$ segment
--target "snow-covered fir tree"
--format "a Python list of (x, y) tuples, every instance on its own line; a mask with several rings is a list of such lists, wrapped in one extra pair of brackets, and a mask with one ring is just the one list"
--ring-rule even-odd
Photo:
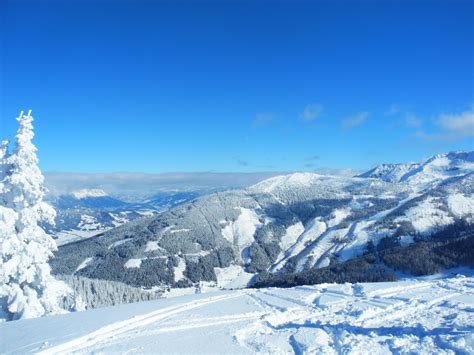
[(1, 194), (3, 184), (2, 186), (1, 184), (3, 179), (5, 175), (7, 169), (6, 160), (8, 157), (8, 143), (10, 143), (6, 140), (2, 140), (0, 144), (0, 192)]
[(2, 201), (0, 211), (0, 318), (11, 320), (38, 317), (62, 312), (60, 305), (70, 291), (66, 284), (57, 280), (51, 275), (48, 260), (56, 249), (56, 242), (39, 225), (43, 223), (54, 224), (55, 210), (43, 201), (45, 190), (43, 183), (44, 178), (39, 168), (35, 145), (31, 142), (34, 136), (31, 111), (25, 116), (22, 111), (18, 118), (19, 126), (16, 137), (16, 144), (14, 149), (8, 156), (5, 148), (2, 162), (3, 176), (0, 186), (0, 200)]
[(3, 163), (5, 158), (7, 158), (8, 148), (8, 144), (9, 144), (8, 140), (2, 140), (0, 144), (0, 164)]

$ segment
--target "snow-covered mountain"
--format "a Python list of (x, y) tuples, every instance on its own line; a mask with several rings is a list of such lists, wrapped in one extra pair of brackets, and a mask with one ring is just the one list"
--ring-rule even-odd
[(400, 182), (405, 175), (418, 168), (419, 168), (420, 164), (418, 163), (409, 163), (407, 164), (383, 164), (379, 165), (372, 169), (362, 174), (358, 175), (358, 177), (367, 178), (375, 178), (383, 180), (389, 182)]
[(295, 275), (314, 270), (331, 271), (334, 265), (343, 265), (364, 256), (359, 263), (353, 263), (346, 267), (344, 277), (351, 277), (354, 267), (365, 277), (382, 278), (394, 269), (419, 274), (434, 272), (439, 267), (473, 262), (465, 243), (472, 243), (474, 216), (474, 153), (457, 152), (435, 156), (419, 164), (387, 165), (376, 174), (372, 171), (353, 178), (326, 176), (309, 173), (298, 173), (270, 178), (248, 188), (215, 193), (200, 197), (154, 216), (138, 219), (90, 239), (60, 247), (52, 264), (54, 272), (125, 282), (134, 286), (165, 286), (182, 287), (205, 281), (229, 288), (245, 286), (253, 279), (265, 284), (265, 278), (273, 279), (277, 275)]
[(140, 201), (125, 201), (109, 195), (102, 189), (82, 189), (60, 196), (49, 195), (48, 200), (55, 208), (57, 212), (56, 222), (55, 226), (45, 226), (55, 237), (60, 245), (91, 237), (104, 231), (113, 228), (142, 217), (154, 215), (162, 211), (192, 200), (208, 192), (209, 191), (162, 191)]
[(62, 209), (83, 208), (119, 208), (124, 207), (130, 205), (126, 202), (112, 197), (107, 195), (103, 190), (94, 189), (92, 190), (84, 190), (74, 191), (70, 194), (66, 195), (62, 195), (55, 197), (51, 198), (56, 208)]
[(439, 154), (432, 157), (421, 163), (397, 164), (382, 164), (358, 176), (364, 178), (375, 178), (390, 182), (407, 182), (413, 185), (420, 185), (432, 182), (436, 182), (454, 176), (466, 174), (474, 170), (474, 152), (452, 152), (445, 154)]

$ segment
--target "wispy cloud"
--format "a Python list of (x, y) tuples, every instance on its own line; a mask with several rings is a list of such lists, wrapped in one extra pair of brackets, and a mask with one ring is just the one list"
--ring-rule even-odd
[(412, 127), (419, 127), (423, 124), (423, 120), (417, 116), (411, 113), (407, 113), (405, 116), (405, 122), (407, 126)]
[(257, 113), (251, 124), (251, 127), (255, 129), (264, 127), (271, 123), (275, 118), (275, 114), (273, 113), (267, 112)]
[(429, 133), (422, 131), (416, 132), (415, 136), (426, 141), (455, 141), (470, 137), (474, 137), (474, 110), (472, 107), (471, 109), (463, 112), (442, 114), (436, 119), (434, 123), (438, 127), (438, 131), (433, 133)]
[(245, 167), (261, 169), (274, 169), (275, 167), (274, 165), (270, 164), (256, 164), (250, 161), (239, 158), (235, 158), (236, 160), (237, 165), (242, 166), (240, 167)]
[(341, 122), (341, 128), (345, 130), (346, 130), (362, 125), (368, 118), (370, 114), (369, 112), (363, 111), (365, 112), (360, 112), (353, 116), (348, 117), (344, 118)]
[(300, 118), (305, 121), (312, 121), (318, 118), (322, 115), (323, 111), (323, 106), (319, 104), (310, 104), (305, 107), (305, 108), (301, 114), (300, 113)]
[(473, 109), (457, 114), (444, 114), (440, 116), (436, 123), (439, 126), (447, 132), (458, 137), (462, 138), (467, 137), (474, 136), (474, 109)]
[(320, 159), (320, 156), (318, 155), (313, 155), (311, 156), (306, 158), (305, 160), (308, 161), (315, 161)]
[(415, 137), (424, 141), (438, 141), (449, 140), (446, 135), (439, 133), (429, 133), (420, 130), (415, 132), (414, 137)]
[(247, 161), (241, 160), (242, 159), (237, 159), (237, 164), (241, 166), (248, 167), (252, 165)]
[(384, 116), (392, 116), (398, 114), (400, 111), (400, 106), (397, 104), (392, 104), (389, 108), (384, 114), (386, 115)]
[(319, 159), (320, 161), (320, 156), (315, 154), (307, 157), (303, 160), (304, 164), (303, 163), (304, 168), (313, 169), (317, 168), (319, 164), (318, 163)]

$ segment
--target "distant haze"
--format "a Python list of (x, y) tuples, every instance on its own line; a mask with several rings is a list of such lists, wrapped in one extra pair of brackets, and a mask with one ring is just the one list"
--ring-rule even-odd
[[(289, 173), (287, 172), (264, 172), (242, 173), (220, 173), (208, 172), (151, 174), (143, 173), (97, 173), (93, 174), (81, 173), (50, 172), (45, 174), (45, 183), (51, 195), (65, 195), (85, 189), (100, 189), (105, 191), (108, 195), (128, 200), (134, 200), (149, 197), (159, 192), (172, 191), (221, 190), (237, 188), (244, 188), (271, 177)], [(324, 174), (341, 175), (355, 175), (354, 171), (347, 169), (336, 170), (332, 169), (325, 169), (317, 172)]]
[(60, 195), (71, 194), (76, 191), (86, 189), (101, 189), (111, 196), (132, 200), (148, 197), (160, 192), (167, 191), (217, 190), (245, 187), (256, 183), (267, 178), (281, 174), (274, 172), (240, 173), (213, 173), (209, 172), (195, 173), (167, 173), (157, 174), (135, 173), (106, 173), (96, 174), (52, 172), (50, 173), (45, 173), (45, 179), (46, 185), (50, 193), (54, 195)]

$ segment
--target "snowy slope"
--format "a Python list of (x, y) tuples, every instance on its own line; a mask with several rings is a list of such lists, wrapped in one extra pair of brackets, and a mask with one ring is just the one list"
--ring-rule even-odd
[(326, 284), (285, 289), (270, 289), (223, 291), (112, 307), (72, 314), (0, 324), (0, 353), (5, 354), (29, 353), (52, 354), (77, 353), (318, 353), (332, 354), (341, 353), (364, 353), (379, 354), (407, 352), (412, 353), (454, 353), (465, 354), (474, 353), (474, 277), (458, 276), (452, 278), (402, 281), (393, 283), (361, 284)]

